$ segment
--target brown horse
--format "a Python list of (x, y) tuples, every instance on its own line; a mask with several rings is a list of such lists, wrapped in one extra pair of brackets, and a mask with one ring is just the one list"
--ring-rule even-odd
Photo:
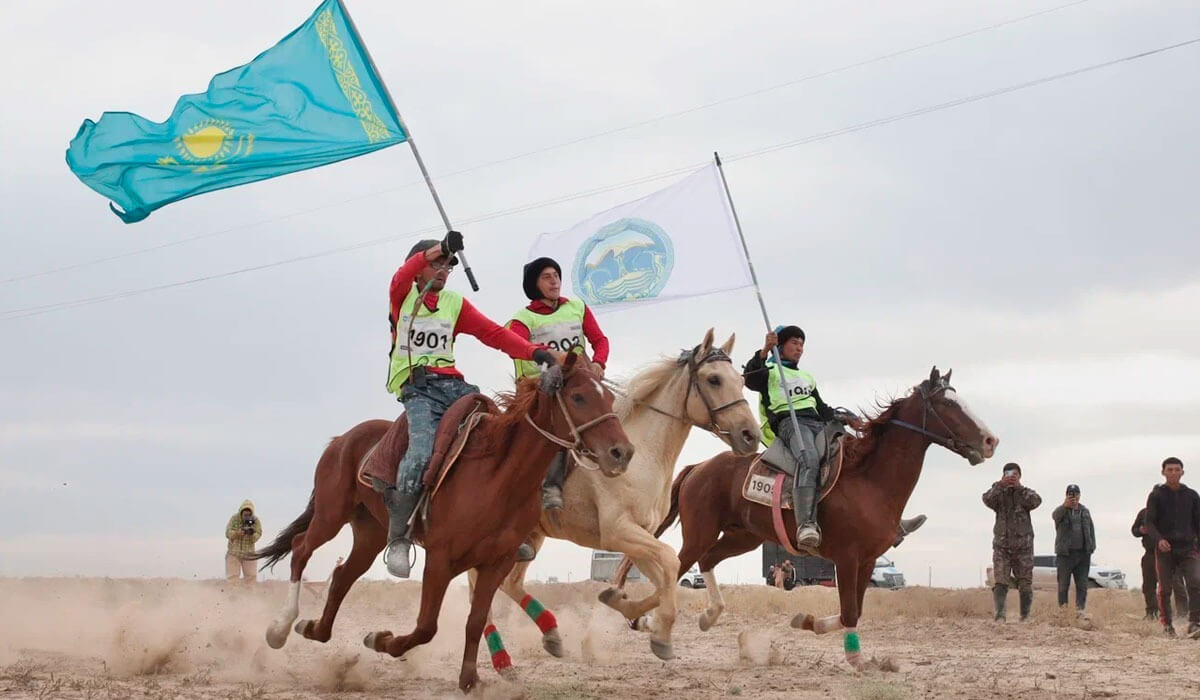
[[(541, 514), (540, 487), (554, 454), (566, 444), (589, 454), (607, 476), (623, 474), (634, 451), (612, 410), (614, 396), (604, 388), (590, 363), (572, 353), (563, 366), (521, 383), (514, 394), (501, 396), (504, 412), (483, 420), (429, 504), (425, 517), (415, 522), (415, 534), (427, 550), (420, 606), (414, 631), (398, 638), (386, 631), (369, 633), (363, 642), (370, 648), (398, 657), (417, 645), (429, 642), (437, 632), (437, 619), (448, 584), (455, 576), (474, 568), (478, 574), (467, 623), (459, 687), (468, 692), (478, 681), (475, 659), (493, 595), (514, 564), (518, 547), (537, 525)], [(286, 605), (267, 631), (267, 643), (275, 649), (284, 645), (291, 623), (299, 616), (298, 601), (302, 572), (314, 550), (334, 537), (348, 521), (354, 532), (354, 546), (347, 560), (335, 569), (321, 619), (297, 622), (295, 631), (309, 639), (328, 642), (339, 606), (351, 586), (366, 571), (386, 544), (388, 516), (381, 495), (358, 480), (357, 470), (367, 452), (386, 433), (391, 421), (366, 421), (331, 441), (317, 465), (314, 491), (303, 514), (283, 530), (271, 545), (256, 554), (270, 565), (291, 553), (291, 585)]]
[[(931, 444), (942, 445), (975, 465), (992, 456), (999, 440), (973, 415), (950, 384), (950, 372), (941, 377), (936, 369), (906, 397), (894, 401), (869, 422), (859, 438), (846, 438), (843, 473), (818, 509), (818, 519), (823, 535), (818, 554), (835, 562), (841, 615), (818, 619), (807, 613), (796, 614), (791, 626), (823, 634), (843, 627), (846, 660), (857, 667), (861, 662), (857, 625), (876, 558), (893, 545), (901, 515), (920, 475), (926, 451)], [(713, 570), (720, 561), (758, 548), (765, 540), (779, 542), (769, 507), (750, 502), (742, 494), (748, 471), (755, 458), (724, 452), (702, 463), (684, 467), (672, 485), (670, 512), (658, 530), (659, 536), (679, 517), (684, 541), (679, 554), (681, 577), (697, 561), (706, 582), (710, 605), (698, 618), (701, 630), (710, 629), (725, 607)], [(785, 510), (783, 533), (796, 532), (795, 516)], [(625, 561), (617, 577), (620, 586), (629, 567)], [(639, 630), (647, 624), (644, 619), (636, 624)]]

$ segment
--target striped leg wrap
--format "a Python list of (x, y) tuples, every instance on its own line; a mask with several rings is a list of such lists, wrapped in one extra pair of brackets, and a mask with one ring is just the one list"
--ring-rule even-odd
[(857, 667), (861, 659), (861, 650), (859, 637), (855, 628), (846, 628), (844, 635), (844, 649), (847, 662)]
[(528, 594), (521, 599), (520, 605), (531, 620), (533, 620), (543, 634), (545, 634), (557, 628), (557, 622), (553, 613), (543, 607), (541, 603), (530, 595)]
[(497, 629), (494, 624), (489, 624), (485, 628), (483, 633), (491, 656), (494, 669), (498, 672), (502, 671), (512, 666), (512, 661), (510, 656), (506, 650), (502, 639)]

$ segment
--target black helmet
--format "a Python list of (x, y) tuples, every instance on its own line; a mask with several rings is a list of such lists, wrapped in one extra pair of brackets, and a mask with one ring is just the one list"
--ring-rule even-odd
[(540, 275), (547, 267), (551, 267), (558, 273), (561, 279), (561, 267), (556, 261), (548, 257), (540, 257), (524, 265), (523, 271), (523, 290), (530, 301), (539, 300), (542, 296), (537, 287), (537, 280)]

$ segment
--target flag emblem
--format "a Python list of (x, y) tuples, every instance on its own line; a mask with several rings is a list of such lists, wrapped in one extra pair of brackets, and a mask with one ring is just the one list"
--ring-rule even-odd
[(160, 165), (179, 165), (181, 161), (193, 166), (193, 171), (198, 173), (223, 168), (226, 162), (236, 157), (248, 155), (252, 152), (254, 137), (252, 133), (239, 134), (229, 122), (216, 119), (205, 119), (194, 124), (174, 140), (175, 149), (179, 158), (169, 156), (161, 158), (156, 162)]
[(574, 259), (572, 281), (575, 294), (591, 305), (655, 298), (666, 287), (675, 264), (674, 247), (671, 239), (661, 227), (650, 221), (639, 218), (622, 218), (599, 229), (579, 246)]

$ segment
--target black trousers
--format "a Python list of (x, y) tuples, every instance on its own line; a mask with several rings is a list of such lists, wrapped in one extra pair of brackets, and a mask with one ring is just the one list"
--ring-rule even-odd
[[(1158, 580), (1155, 554), (1154, 550), (1145, 550), (1141, 560), (1142, 578), (1142, 590), (1146, 611), (1157, 615), (1159, 611), (1158, 594), (1157, 588)], [(1176, 614), (1186, 615), (1188, 610), (1188, 598), (1181, 570), (1177, 569), (1174, 579), (1165, 595), (1169, 598), (1173, 597)]]
[(1183, 573), (1189, 605), (1188, 616), (1190, 622), (1200, 623), (1200, 550), (1192, 548), (1187, 550), (1180, 548), (1168, 552), (1156, 551), (1156, 558), (1160, 618), (1164, 627), (1172, 625), (1172, 614), (1171, 601), (1167, 592), (1178, 571)]
[(1070, 584), (1073, 577), (1076, 586), (1075, 599), (1077, 609), (1081, 610), (1085, 609), (1088, 587), (1088, 574), (1090, 567), (1090, 553), (1082, 550), (1071, 550), (1068, 554), (1056, 556), (1058, 591), (1058, 604), (1063, 607), (1067, 604)]

